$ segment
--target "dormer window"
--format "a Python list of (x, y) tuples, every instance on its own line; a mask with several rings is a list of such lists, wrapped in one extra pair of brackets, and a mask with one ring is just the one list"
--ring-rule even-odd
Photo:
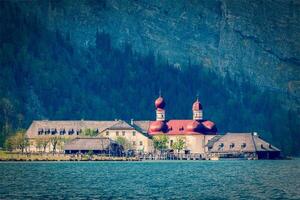
[(68, 134), (71, 135), (74, 133), (74, 129), (69, 129)]
[(220, 143), (219, 146), (219, 150), (223, 148), (224, 147), (224, 143)]
[(82, 133), (82, 129), (77, 129), (76, 131), (76, 135), (80, 135)]
[(233, 147), (234, 149), (235, 144), (233, 143), (231, 143), (229, 147), (232, 149)]
[(136, 134), (136, 132), (135, 131), (132, 132), (133, 134), (134, 137)]
[(45, 130), (45, 134), (50, 134), (50, 128), (46, 128)]
[(109, 136), (109, 131), (106, 131), (106, 136)]
[(64, 135), (66, 131), (64, 130), (66, 129), (60, 129), (60, 135)]
[(39, 128), (38, 131), (38, 135), (42, 135), (44, 131), (43, 128)]
[(51, 128), (51, 130), (50, 130), (52, 135), (55, 135), (57, 132), (56, 128)]
[(243, 143), (241, 146), (242, 149), (246, 147), (246, 143)]

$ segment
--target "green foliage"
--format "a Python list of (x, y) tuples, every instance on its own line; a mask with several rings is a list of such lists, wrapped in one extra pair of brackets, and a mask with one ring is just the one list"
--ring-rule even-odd
[(23, 153), (29, 145), (29, 141), (26, 135), (25, 130), (18, 130), (15, 134), (7, 138), (5, 142), (5, 148), (10, 151), (15, 150), (19, 150)]
[(87, 154), (88, 154), (89, 158), (90, 157), (94, 154), (92, 150), (89, 150)]
[(162, 153), (162, 151), (167, 149), (168, 145), (167, 147), (167, 144), (169, 140), (168, 136), (163, 134), (163, 135), (154, 136), (153, 139), (153, 144), (155, 149), (161, 151)]
[(50, 140), (49, 138), (50, 144), (52, 145), (52, 149), (53, 155), (56, 151), (58, 145), (59, 146), (61, 144), (62, 140), (62, 138), (58, 136), (53, 136), (55, 137), (50, 137)]
[(87, 128), (89, 129), (85, 129), (81, 135), (86, 136), (94, 137), (98, 135), (98, 132), (94, 130)]
[(175, 143), (174, 141), (171, 147), (172, 149), (177, 150), (178, 153), (184, 149), (186, 143), (185, 142), (184, 138), (180, 137), (176, 138), (176, 139)]
[(119, 136), (116, 138), (116, 142), (123, 147), (125, 151), (132, 149), (133, 147), (130, 141), (128, 141), (125, 137)]

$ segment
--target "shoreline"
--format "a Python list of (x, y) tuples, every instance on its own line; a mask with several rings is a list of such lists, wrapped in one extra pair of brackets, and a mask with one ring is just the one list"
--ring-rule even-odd
[[(103, 161), (107, 162), (108, 161), (123, 161), (128, 162), (132, 161), (137, 162), (144, 161), (148, 162), (157, 161), (199, 161), (203, 160), (207, 161), (211, 161), (234, 160), (257, 160), (259, 159), (236, 158), (225, 158), (217, 157), (206, 159), (156, 159), (143, 159), (140, 157), (133, 156), (131, 157), (121, 156), (99, 155), (92, 155), (84, 154), (78, 155), (62, 154), (58, 153), (54, 154), (39, 154), (23, 153), (10, 152), (0, 151), (0, 163), (3, 162), (76, 162)], [(296, 159), (293, 157), (282, 157), (273, 160), (291, 160)], [(260, 159), (263, 160), (265, 159)]]

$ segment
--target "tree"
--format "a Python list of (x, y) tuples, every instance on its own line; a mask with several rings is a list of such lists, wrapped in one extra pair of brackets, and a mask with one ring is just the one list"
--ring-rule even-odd
[(5, 142), (4, 145), (4, 146), (7, 151), (11, 151), (14, 150), (15, 146), (14, 148), (14, 145), (12, 137), (8, 137)]
[(11, 120), (13, 112), (14, 112), (14, 107), (10, 100), (6, 98), (2, 98), (0, 101), (0, 118), (3, 117), (3, 121), (4, 121), (2, 128), (2, 132), (0, 136), (0, 142), (4, 142), (5, 138), (6, 137), (7, 137), (12, 130), (12, 120)]
[(89, 129), (85, 129), (82, 134), (84, 136), (89, 136), (93, 137), (98, 135), (98, 132), (88, 128)]
[(132, 145), (130, 141), (128, 141), (125, 137), (119, 136), (116, 138), (116, 142), (123, 147), (124, 150), (127, 151), (131, 149), (132, 149)]
[(50, 142), (52, 146), (52, 149), (53, 155), (56, 151), (57, 146), (61, 143), (61, 138), (57, 136), (53, 137), (51, 137), (50, 140)]
[(46, 152), (46, 148), (50, 141), (50, 139), (46, 137), (42, 137), (44, 138), (40, 138), (41, 140), (41, 142), (43, 149), (44, 154)]
[(24, 151), (29, 145), (29, 141), (26, 135), (25, 130), (21, 130), (17, 131), (17, 132), (15, 136), (14, 135), (16, 147), (21, 150), (22, 154)]
[(158, 150), (162, 153), (162, 151), (167, 149), (167, 144), (169, 140), (168, 136), (166, 135), (157, 135), (159, 136), (154, 136), (153, 138), (153, 142), (154, 148)]
[(45, 152), (48, 142), (49, 144), (49, 140), (48, 138), (40, 137), (41, 138), (36, 138), (35, 141), (35, 146), (37, 150), (38, 148), (39, 152), (42, 148), (44, 153)]
[(171, 148), (178, 151), (176, 152), (179, 154), (180, 151), (184, 149), (186, 143), (185, 142), (184, 138), (180, 137), (176, 138), (176, 141), (172, 144)]
[(29, 141), (26, 135), (25, 130), (21, 130), (23, 129), (19, 130), (13, 135), (6, 139), (5, 145), (6, 149), (11, 151), (12, 150), (19, 150), (23, 153), (30, 144), (29, 145)]

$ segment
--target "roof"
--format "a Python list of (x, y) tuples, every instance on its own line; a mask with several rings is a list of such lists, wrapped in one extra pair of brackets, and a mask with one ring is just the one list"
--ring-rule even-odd
[[(217, 130), (213, 122), (211, 122), (207, 120), (201, 120), (200, 123), (204, 126), (199, 126), (200, 128), (194, 131), (190, 131), (190, 130), (186, 128), (196, 120), (167, 120), (169, 121), (165, 121), (165, 122), (167, 126), (167, 130), (165, 131), (163, 131), (164, 134), (173, 135), (185, 135), (204, 134), (216, 134)], [(161, 132), (151, 131), (151, 129), (148, 129), (149, 134), (154, 135), (158, 134), (162, 134), (163, 133)], [(156, 121), (151, 121), (150, 124), (150, 128), (152, 124), (155, 125)], [(210, 126), (206, 125), (209, 124)]]
[(133, 127), (126, 122), (121, 120), (119, 121), (113, 125), (107, 128), (107, 129), (112, 130), (130, 130), (134, 129)]
[(103, 137), (104, 138), (76, 138), (66, 143), (64, 147), (64, 150), (106, 150), (110, 148), (111, 143), (114, 143), (108, 138)]
[[(73, 121), (69, 120), (63, 121), (56, 121), (43, 120), (39, 121), (33, 121), (26, 133), (29, 138), (34, 138), (38, 136), (42, 136), (43, 135), (38, 135), (38, 130), (41, 129), (54, 129), (59, 130), (63, 129), (67, 131), (72, 129), (74, 130), (78, 130), (91, 129), (95, 130), (97, 129), (99, 133), (112, 126), (120, 122), (118, 121), (95, 121), (77, 120)], [(76, 135), (76, 134), (73, 134), (75, 135), (69, 137), (77, 136)]]
[(253, 133), (227, 133), (227, 134), (217, 138), (214, 137), (207, 145), (212, 153), (223, 153), (238, 152), (249, 152), (249, 153), (261, 151), (280, 151), (279, 149), (271, 145), (257, 136), (252, 134)]
[(141, 120), (137, 121), (133, 121), (133, 122), (132, 126), (138, 130), (139, 131), (144, 133), (148, 133), (148, 131), (150, 124), (151, 121), (147, 120)]
[(222, 136), (223, 138), (223, 135), (217, 135), (215, 136), (208, 141), (206, 145), (208, 148), (212, 148), (214, 143), (218, 141)]

